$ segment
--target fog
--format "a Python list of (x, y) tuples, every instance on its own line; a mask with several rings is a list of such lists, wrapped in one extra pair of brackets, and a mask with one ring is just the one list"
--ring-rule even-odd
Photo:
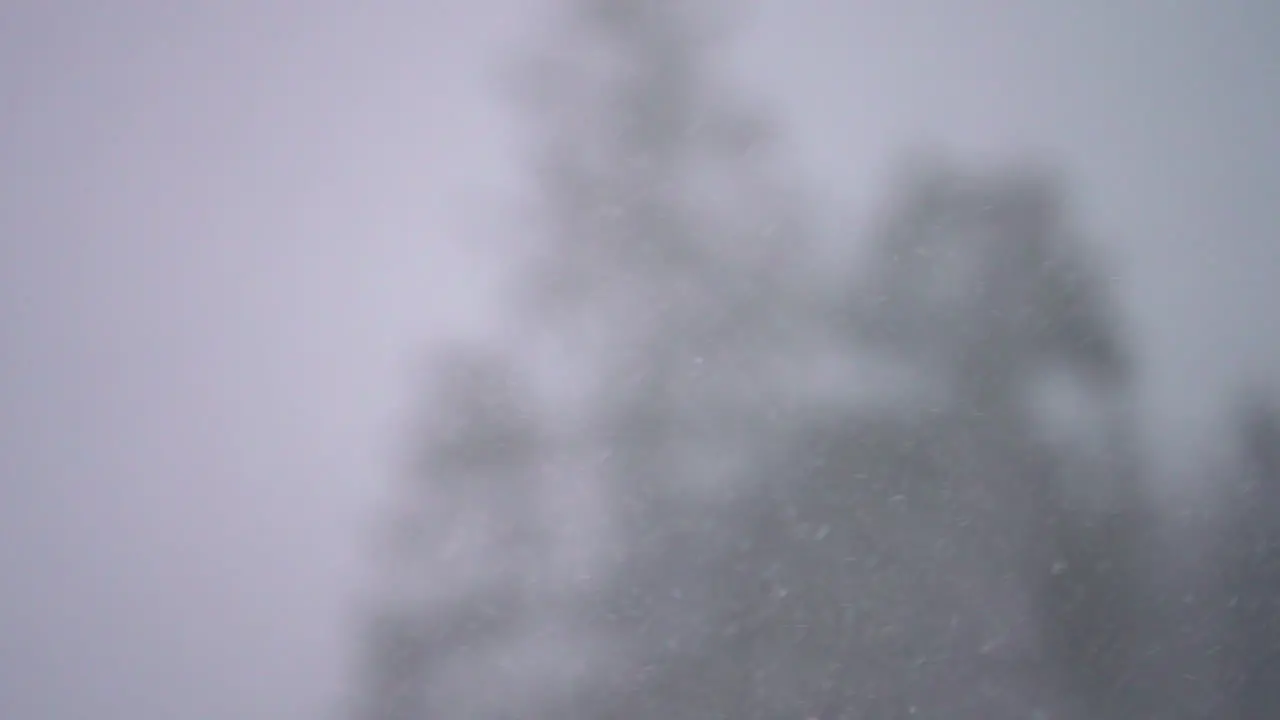
[[(529, 168), (538, 130), (512, 103), (511, 66), (548, 43), (552, 2), (415, 3), (67, 3), (9, 2), (0, 13), (0, 548), (0, 717), (66, 719), (343, 717), (361, 681), (363, 624), (383, 579), (371, 548), (397, 499), (424, 402), (431, 347), (463, 337), (516, 347), (506, 279), (523, 274), (540, 184)], [(850, 244), (885, 203), (905, 150), (939, 146), (962, 167), (997, 168), (1028, 156), (1051, 163), (1067, 179), (1071, 219), (1100, 249), (1136, 355), (1136, 412), (1155, 490), (1205, 489), (1230, 440), (1230, 414), (1243, 391), (1280, 393), (1280, 285), (1280, 215), (1273, 197), (1280, 184), (1280, 10), (1264, 2), (1163, 3), (861, 2), (760, 0), (734, 19), (732, 44), (715, 52), (729, 88), (758, 105), (777, 127), (776, 176), (805, 196), (819, 230)], [(552, 483), (542, 498), (560, 522), (556, 557), (527, 565), (550, 573), (605, 572), (607, 486), (570, 494)], [(627, 655), (541, 604), (549, 633), (512, 640), (517, 669), (598, 641), (602, 667)], [(541, 676), (515, 675), (452, 682), (475, 693), (542, 699)], [(582, 358), (561, 348), (550, 373), (563, 380)], [(759, 692), (800, 693), (782, 681)], [(550, 667), (547, 688), (564, 679)]]

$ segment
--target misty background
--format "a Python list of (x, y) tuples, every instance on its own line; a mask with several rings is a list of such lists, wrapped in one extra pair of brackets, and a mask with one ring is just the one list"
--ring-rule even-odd
[[(17, 718), (334, 717), (361, 692), (365, 616), (386, 579), (369, 549), (398, 498), (425, 404), (432, 347), (449, 338), (486, 339), (514, 348), (529, 328), (514, 320), (500, 282), (523, 273), (536, 242), (538, 180), (529, 167), (542, 129), (514, 104), (512, 65), (549, 44), (562, 20), (549, 2), (494, 1), (466, 4), (9, 3), (0, 13), (0, 428), (0, 716)], [(1280, 216), (1273, 200), (1280, 183), (1280, 12), (1264, 2), (1165, 3), (757, 2), (733, 16), (731, 39), (713, 52), (723, 84), (777, 127), (764, 174), (797, 196), (811, 234), (862, 253), (909, 149), (933, 146), (975, 173), (1030, 158), (1052, 163), (1068, 187), (1070, 222), (1095, 243), (1137, 367), (1133, 380), (1147, 485), (1171, 507), (1218, 508), (1240, 394), (1280, 394), (1280, 289)], [(598, 539), (614, 521), (592, 495), (558, 504), (565, 548)], [(583, 359), (561, 347), (539, 366), (556, 380), (573, 379)], [(516, 681), (496, 676), (459, 687), (501, 696)], [(549, 623), (552, 646), (574, 656), (573, 629)], [(569, 576), (601, 559), (557, 556)]]

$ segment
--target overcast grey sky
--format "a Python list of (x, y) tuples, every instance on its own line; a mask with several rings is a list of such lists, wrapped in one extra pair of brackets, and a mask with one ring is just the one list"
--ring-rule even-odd
[[(0, 574), (0, 717), (78, 719), (315, 717), (335, 701), (344, 672), (347, 623), (363, 573), (360, 542), (391, 464), (392, 432), (407, 403), (412, 362), (429, 336), (479, 328), (485, 316), (484, 274), (467, 245), (515, 226), (517, 155), (492, 69), (515, 49), (540, 1), (303, 3), (17, 1), (0, 10)], [(988, 0), (761, 0), (737, 58), (745, 85), (771, 100), (810, 181), (827, 197), (865, 206), (893, 153), (914, 140), (935, 140), (983, 153), (1029, 149), (1055, 153), (1075, 178), (1085, 222), (1112, 250), (1146, 346), (1153, 427), (1179, 444), (1196, 438), (1224, 391), (1253, 376), (1280, 388), (1280, 161), (1280, 7), (1265, 0), (1020, 2)]]

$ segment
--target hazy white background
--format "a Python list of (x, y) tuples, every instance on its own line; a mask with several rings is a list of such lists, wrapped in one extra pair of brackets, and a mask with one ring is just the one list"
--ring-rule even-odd
[[(0, 7), (0, 717), (25, 719), (314, 718), (329, 713), (341, 694), (368, 529), (393, 464), (396, 424), (412, 400), (413, 364), (431, 336), (483, 327), (488, 272), (473, 249), (485, 240), (520, 231), (517, 126), (499, 93), (494, 71), (529, 41), (547, 1), (208, 2), (11, 0)], [(1044, 151), (1063, 161), (1075, 180), (1084, 219), (1113, 252), (1152, 372), (1144, 389), (1159, 448), (1177, 450), (1169, 465), (1193, 461), (1221, 396), (1238, 383), (1255, 378), (1280, 390), (1280, 7), (1266, 0), (1031, 3), (989, 0), (759, 0), (735, 61), (745, 85), (769, 99), (813, 188), (855, 220), (902, 145), (929, 139), (976, 152)]]

